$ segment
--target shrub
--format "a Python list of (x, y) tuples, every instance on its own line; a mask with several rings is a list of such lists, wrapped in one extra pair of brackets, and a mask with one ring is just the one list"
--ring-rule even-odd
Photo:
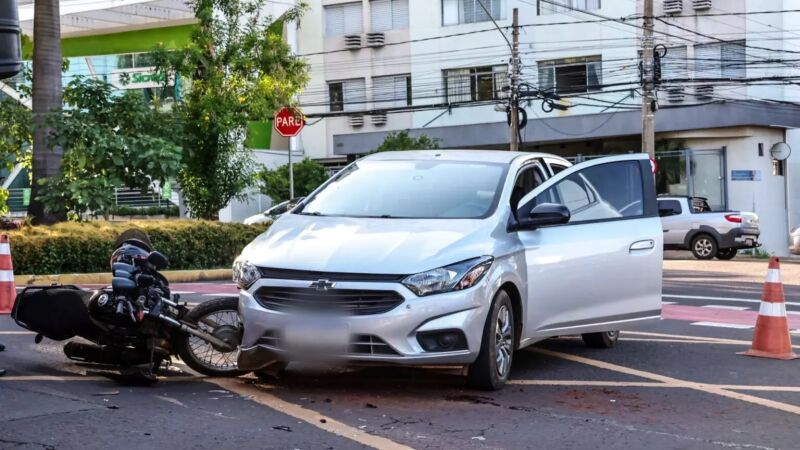
[(147, 232), (155, 249), (169, 256), (171, 270), (228, 268), (244, 246), (267, 229), (268, 225), (250, 225), (193, 220), (163, 220), (158, 221), (135, 221), (118, 224), (102, 221), (78, 223), (63, 223), (52, 226), (25, 227), (18, 231), (9, 231), (15, 273), (40, 275), (47, 274), (108, 272), (110, 258), (117, 235), (130, 228), (137, 228)]
[(119, 206), (113, 207), (109, 210), (109, 214), (119, 216), (152, 216), (163, 215), (167, 217), (179, 217), (179, 207), (174, 205), (169, 206), (157, 206), (141, 207)]

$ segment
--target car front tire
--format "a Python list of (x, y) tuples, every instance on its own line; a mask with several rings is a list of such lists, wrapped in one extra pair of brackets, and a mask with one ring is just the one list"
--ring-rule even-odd
[(511, 300), (508, 294), (501, 290), (495, 296), (484, 327), (480, 352), (475, 362), (469, 366), (467, 378), (468, 385), (473, 388), (483, 390), (497, 390), (503, 387), (509, 377), (515, 345), (515, 318)]
[(692, 239), (691, 250), (695, 258), (702, 260), (709, 260), (714, 258), (718, 252), (718, 246), (716, 240), (711, 236), (707, 234), (700, 234)]
[(619, 331), (612, 331), (593, 333), (588, 333), (581, 335), (585, 345), (590, 348), (601, 348), (605, 349), (614, 347), (619, 339)]

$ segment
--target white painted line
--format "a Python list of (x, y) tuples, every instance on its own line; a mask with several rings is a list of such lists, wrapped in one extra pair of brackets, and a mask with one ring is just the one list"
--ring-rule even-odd
[(701, 306), (704, 308), (721, 309), (732, 310), (736, 310), (741, 311), (751, 309), (748, 307), (732, 306), (724, 305), (705, 305)]
[(800, 315), (800, 311), (787, 311), (787, 314), (792, 315)]
[(691, 323), (691, 325), (705, 326), (714, 327), (724, 328), (745, 329), (750, 329), (754, 327), (750, 325), (733, 324), (727, 323), (708, 322), (706, 321), (697, 322)]
[(35, 335), (36, 333), (29, 331), (0, 331), (0, 335)]
[(174, 290), (170, 292), (173, 294), (177, 294), (181, 295), (194, 294), (197, 292), (193, 291), (174, 291)]
[(790, 334), (799, 335), (800, 335), (800, 329), (796, 329), (798, 330), (794, 330), (790, 331)]
[(677, 303), (677, 302), (662, 301), (662, 305), (673, 305)]
[(220, 293), (216, 294), (202, 294), (203, 296), (212, 297), (238, 297), (239, 295), (240, 294), (223, 293)]
[[(731, 302), (748, 303), (761, 303), (761, 299), (749, 299), (735, 298), (721, 297), (701, 296), (679, 295), (669, 295), (665, 294), (661, 296), (667, 298), (687, 299), (698, 300), (721, 301)], [(800, 306), (800, 302), (785, 302), (785, 305)]]

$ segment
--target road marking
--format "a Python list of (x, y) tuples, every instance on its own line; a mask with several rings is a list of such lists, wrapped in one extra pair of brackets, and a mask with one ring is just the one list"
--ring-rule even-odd
[[(733, 302), (748, 303), (761, 303), (761, 300), (757, 299), (748, 299), (736, 298), (722, 297), (702, 296), (682, 295), (662, 294), (662, 297), (666, 298), (689, 299), (698, 300), (721, 301)], [(785, 305), (800, 306), (800, 303), (796, 302), (785, 302)]]
[(663, 301), (662, 299), (662, 305), (673, 305), (677, 303), (675, 302)]
[(174, 290), (170, 292), (173, 294), (186, 295), (190, 294), (194, 294), (197, 292), (193, 291), (174, 291)]
[(531, 348), (531, 351), (553, 357), (559, 358), (629, 375), (695, 390), (706, 393), (742, 401), (794, 414), (800, 415), (800, 406), (793, 405), (737, 392), (729, 391), (714, 385), (682, 380), (667, 376), (602, 361), (564, 353), (552, 351), (540, 348)]
[[(679, 335), (647, 332), (631, 331), (623, 331), (626, 335), (631, 334), (636, 335), (656, 337), (671, 338), (682, 340), (703, 341), (710, 344), (746, 345), (751, 345), (751, 341), (730, 339), (705, 337), (688, 335)], [(793, 345), (792, 347), (796, 349), (800, 349), (800, 345)]]
[(240, 295), (237, 293), (217, 293), (215, 294), (202, 294), (203, 296), (212, 297), (237, 297)]
[(241, 379), (207, 379), (208, 382), (216, 384), (222, 388), (240, 395), (248, 396), (256, 402), (277, 411), (288, 415), (328, 432), (354, 441), (363, 445), (378, 449), (397, 450), (411, 450), (411, 447), (400, 444), (384, 437), (369, 434), (362, 430), (350, 426), (323, 414), (281, 399), (265, 390), (257, 385), (244, 384)]
[(33, 335), (37, 334), (35, 332), (27, 331), (0, 331), (0, 335)]
[[(625, 341), (648, 342), (659, 342), (674, 343), (697, 344), (729, 344), (727, 343), (715, 342), (711, 342), (698, 340), (676, 339), (671, 339), (661, 338), (657, 339), (639, 338), (620, 338), (620, 340)], [(739, 343), (735, 345), (740, 345)]]
[[(516, 379), (507, 381), (507, 384), (514, 385), (537, 386), (549, 386), (604, 387), (631, 387), (664, 388), (687, 388), (680, 384), (657, 382), (635, 382), (613, 381), (577, 380), (536, 380)], [(708, 384), (708, 386), (712, 386), (717, 388), (731, 390), (742, 390), (772, 392), (800, 392), (800, 386), (775, 386), (753, 385), (724, 385)]]
[[(0, 377), (0, 382), (7, 381), (19, 381), (23, 382), (34, 381), (40, 381), (44, 382), (51, 381), (106, 381), (115, 382), (112, 378), (108, 377), (92, 375), (65, 375), (61, 376), (53, 375), (17, 375), (15, 376), (4, 376)], [(177, 382), (202, 381), (207, 377), (201, 376), (187, 375), (183, 376), (157, 377), (159, 382)]]
[(690, 324), (692, 325), (703, 326), (723, 328), (744, 329), (750, 329), (754, 327), (752, 325), (748, 325), (725, 323), (714, 322), (704, 321), (694, 322)]
[(704, 305), (701, 307), (706, 308), (719, 309), (736, 310), (741, 311), (751, 309), (748, 307), (733, 306), (723, 305)]

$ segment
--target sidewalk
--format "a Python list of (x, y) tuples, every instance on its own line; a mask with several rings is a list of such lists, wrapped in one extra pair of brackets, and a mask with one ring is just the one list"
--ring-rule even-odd
[[(705, 261), (697, 260), (677, 260), (669, 259), (664, 261), (664, 272), (670, 274), (670, 279), (686, 281), (709, 281), (750, 282), (763, 283), (767, 274), (768, 260), (755, 260), (729, 261), (709, 260)], [(786, 263), (781, 265), (781, 272), (782, 280), (785, 285), (800, 285), (800, 264)]]

